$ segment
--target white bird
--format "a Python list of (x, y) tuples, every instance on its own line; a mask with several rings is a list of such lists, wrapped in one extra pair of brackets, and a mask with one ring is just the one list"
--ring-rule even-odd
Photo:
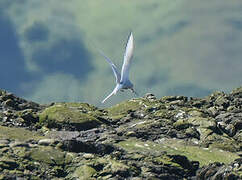
[(123, 63), (121, 72), (121, 76), (117, 68), (107, 56), (105, 56), (103, 52), (99, 50), (99, 51), (104, 57), (111, 66), (112, 69), (116, 79), (116, 86), (114, 89), (102, 102), (103, 103), (113, 95), (115, 95), (119, 90), (123, 91), (125, 89), (130, 89), (133, 93), (138, 94), (134, 91), (133, 86), (133, 85), (129, 79), (129, 77), (130, 63), (133, 56), (134, 46), (134, 39), (132, 33), (133, 32), (131, 32), (127, 41), (124, 56)]

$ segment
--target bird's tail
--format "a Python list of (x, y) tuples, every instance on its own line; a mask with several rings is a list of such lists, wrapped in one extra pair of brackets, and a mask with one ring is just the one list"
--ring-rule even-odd
[(119, 91), (120, 87), (120, 86), (121, 85), (117, 84), (113, 91), (101, 102), (103, 103), (113, 95), (114, 95)]

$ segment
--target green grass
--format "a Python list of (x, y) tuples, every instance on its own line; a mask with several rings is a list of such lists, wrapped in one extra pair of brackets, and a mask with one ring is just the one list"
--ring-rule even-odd
[(143, 154), (155, 153), (156, 154), (161, 154), (165, 152), (168, 154), (173, 154), (173, 155), (177, 154), (186, 156), (190, 161), (199, 161), (200, 165), (203, 166), (213, 162), (218, 162), (229, 163), (233, 161), (235, 159), (240, 157), (230, 152), (229, 152), (214, 148), (204, 148), (196, 146), (186, 144), (182, 143), (182, 141), (174, 139), (174, 140), (170, 139), (170, 140), (166, 139), (161, 143), (156, 143), (148, 141), (144, 142), (141, 141), (134, 138), (132, 138), (125, 141), (122, 141), (116, 145), (130, 152), (134, 151), (135, 152), (139, 152)]

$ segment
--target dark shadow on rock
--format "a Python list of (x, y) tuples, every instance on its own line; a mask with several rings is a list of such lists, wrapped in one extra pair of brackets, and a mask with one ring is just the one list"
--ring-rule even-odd
[(104, 155), (105, 154), (109, 154), (113, 152), (115, 148), (114, 147), (114, 146), (107, 144), (95, 143), (85, 142), (77, 140), (66, 140), (62, 142), (64, 144), (61, 147), (62, 149), (66, 151), (79, 153), (80, 152), (91, 153)]

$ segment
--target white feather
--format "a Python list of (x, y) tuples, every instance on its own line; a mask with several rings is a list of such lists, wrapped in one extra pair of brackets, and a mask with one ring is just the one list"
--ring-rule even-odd
[(116, 79), (116, 83), (119, 83), (120, 81), (121, 76), (117, 69), (118, 68), (114, 65), (116, 64), (113, 64), (113, 62), (99, 49), (98, 48), (99, 53), (104, 57), (111, 66), (112, 69)]
[(103, 103), (113, 95), (114, 95), (118, 92), (120, 88), (120, 84), (117, 84), (113, 91), (101, 102)]
[(123, 81), (129, 80), (129, 75), (130, 63), (133, 56), (134, 46), (134, 41), (133, 37), (132, 32), (131, 32), (128, 39), (126, 46), (123, 62), (121, 73), (121, 81), (119, 82), (125, 82)]

